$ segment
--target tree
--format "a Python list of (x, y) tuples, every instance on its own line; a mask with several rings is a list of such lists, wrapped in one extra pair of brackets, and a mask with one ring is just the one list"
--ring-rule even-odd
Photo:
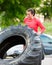
[[(0, 0), (0, 13), (1, 15), (4, 11), (5, 12), (3, 16), (2, 17), (2, 25), (4, 25), (8, 26), (12, 24), (13, 26), (14, 22), (13, 23), (14, 20), (13, 19), (17, 17), (18, 18), (22, 21), (25, 15), (24, 12), (25, 14), (26, 9), (30, 8), (35, 6), (35, 7), (39, 6), (39, 5), (41, 1), (42, 0)], [(1, 21), (0, 20), (0, 22), (1, 22)], [(12, 21), (12, 22), (11, 23), (11, 21)]]
[[(52, 17), (52, 0), (44, 0), (44, 1), (42, 1), (42, 5), (40, 6), (40, 13), (42, 13), (44, 15), (45, 18), (49, 18), (50, 19)], [(43, 6), (42, 6), (43, 5)]]

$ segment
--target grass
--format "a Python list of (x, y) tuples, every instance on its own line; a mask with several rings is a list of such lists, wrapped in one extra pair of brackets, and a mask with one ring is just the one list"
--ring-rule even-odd
[(45, 33), (51, 35), (52, 35), (52, 22), (44, 22), (44, 25), (46, 29)]

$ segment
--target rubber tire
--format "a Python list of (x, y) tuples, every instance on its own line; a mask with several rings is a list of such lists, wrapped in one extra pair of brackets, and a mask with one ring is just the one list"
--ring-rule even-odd
[[(3, 50), (5, 50), (4, 45), (2, 44), (5, 44), (3, 42), (8, 38), (12, 36), (18, 35), (24, 37), (26, 41), (27, 46), (25, 50), (22, 55), (18, 58), (16, 58), (12, 60), (11, 61), (7, 60), (0, 59), (0, 65), (41, 65), (41, 52), (42, 54), (41, 50), (42, 52), (42, 47), (39, 36), (35, 33), (37, 32), (35, 32), (27, 26), (17, 25), (19, 26), (12, 26), (4, 30), (0, 33), (0, 53), (2, 53), (2, 50), (1, 52), (2, 48), (3, 48), (4, 48)], [(3, 45), (2, 47), (1, 49), (1, 46), (2, 45)], [(7, 44), (6, 47), (8, 47)]]
[(45, 56), (43, 55), (45, 55), (44, 51), (44, 47), (42, 43), (42, 59), (43, 61)]

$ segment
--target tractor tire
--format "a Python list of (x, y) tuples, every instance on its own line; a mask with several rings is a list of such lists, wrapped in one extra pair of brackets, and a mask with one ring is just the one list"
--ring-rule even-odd
[[(11, 26), (4, 30), (0, 32), (0, 65), (41, 65), (41, 55), (42, 57), (41, 52), (42, 54), (41, 50), (42, 52), (42, 47), (39, 36), (38, 36), (36, 32), (35, 32), (30, 28), (27, 26), (17, 25), (19, 26)], [(3, 57), (4, 55), (8, 49), (15, 45), (18, 45), (16, 44), (21, 44), (26, 45), (26, 47), (24, 51), (20, 56), (18, 59), (17, 57), (11, 60), (6, 60), (8, 59), (4, 60)]]

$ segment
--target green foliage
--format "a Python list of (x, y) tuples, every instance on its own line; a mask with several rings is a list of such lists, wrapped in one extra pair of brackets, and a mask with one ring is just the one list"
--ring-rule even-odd
[(43, 1), (43, 8), (41, 5), (40, 10), (40, 14), (42, 11), (42, 14), (46, 17), (44, 18), (49, 18), (49, 20), (52, 16), (52, 0), (45, 0), (47, 1)]
[(52, 35), (52, 22), (46, 22), (45, 20), (44, 25), (46, 29), (45, 33), (48, 34)]
[[(13, 25), (14, 24), (18, 24), (12, 19), (17, 18), (19, 18), (21, 22), (22, 20), (23, 22), (23, 17), (24, 19), (26, 9), (30, 8), (35, 6), (35, 7), (39, 6), (39, 5), (41, 1), (42, 0), (0, 0), (0, 14), (3, 14), (3, 16), (0, 15), (0, 19), (3, 19), (1, 20), (3, 21), (0, 20), (1, 24), (0, 22), (0, 25), (4, 26), (8, 26), (12, 24)], [(5, 12), (4, 14), (2, 13)], [(1, 17), (2, 17), (3, 18), (1, 18)], [(12, 23), (12, 21), (13, 21), (13, 22)]]
[(38, 0), (0, 0), (1, 2), (0, 1), (1, 6), (0, 10), (1, 9), (0, 11), (5, 11), (6, 12), (8, 16), (13, 17), (11, 16), (16, 16), (16, 13), (23, 14), (24, 14), (25, 10), (34, 6), (39, 6), (39, 4), (41, 0), (37, 1)]

